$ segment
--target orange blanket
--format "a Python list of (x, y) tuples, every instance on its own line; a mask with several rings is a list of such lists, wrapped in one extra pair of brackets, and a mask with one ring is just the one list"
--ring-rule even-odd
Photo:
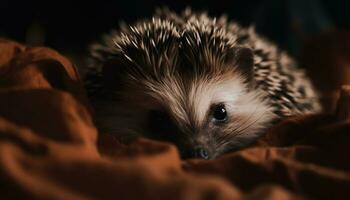
[(223, 156), (214, 161), (196, 160), (181, 161), (175, 147), (169, 144), (143, 139), (127, 146), (120, 144), (110, 135), (98, 135), (93, 123), (92, 114), (83, 91), (81, 83), (72, 63), (55, 51), (45, 48), (28, 48), (17, 43), (0, 39), (0, 199), (177, 199), (342, 199), (350, 199), (350, 88), (343, 87), (336, 114), (306, 116), (286, 120), (271, 130), (252, 147)]

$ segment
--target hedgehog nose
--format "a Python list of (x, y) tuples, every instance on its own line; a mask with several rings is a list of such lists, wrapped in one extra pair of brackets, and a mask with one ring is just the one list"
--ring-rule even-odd
[(189, 154), (190, 152), (190, 157), (195, 158), (209, 159), (209, 155), (208, 150), (202, 147), (197, 147), (195, 148), (191, 150), (190, 150)]

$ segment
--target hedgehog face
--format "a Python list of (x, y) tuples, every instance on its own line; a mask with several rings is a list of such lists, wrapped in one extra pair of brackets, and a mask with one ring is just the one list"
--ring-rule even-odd
[(133, 79), (128, 72), (121, 73), (123, 78), (122, 88), (114, 92), (119, 99), (112, 103), (108, 102), (104, 110), (100, 107), (96, 109), (100, 122), (99, 127), (104, 127), (109, 131), (121, 133), (125, 136), (129, 137), (135, 133), (154, 139), (171, 142), (176, 145), (184, 158), (193, 157), (212, 159), (230, 150), (241, 148), (254, 141), (259, 135), (263, 127), (272, 120), (273, 114), (258, 90), (250, 89), (245, 77), (240, 72), (233, 70), (224, 70), (219, 73), (201, 74), (194, 74), (193, 70), (189, 72), (177, 71), (171, 74), (157, 74), (157, 78)]
[(223, 74), (218, 77), (204, 77), (188, 80), (186, 84), (175, 82), (182, 79), (171, 78), (169, 81), (163, 81), (152, 86), (152, 91), (148, 93), (153, 99), (153, 103), (160, 105), (148, 110), (147, 119), (146, 135), (152, 138), (169, 141), (175, 143), (181, 152), (183, 157), (198, 157), (212, 159), (225, 152), (243, 147), (252, 142), (261, 134), (261, 128), (265, 127), (267, 122), (270, 122), (273, 117), (272, 113), (269, 107), (263, 100), (258, 91), (249, 91), (248, 87), (240, 75), (228, 72), (226, 75)]

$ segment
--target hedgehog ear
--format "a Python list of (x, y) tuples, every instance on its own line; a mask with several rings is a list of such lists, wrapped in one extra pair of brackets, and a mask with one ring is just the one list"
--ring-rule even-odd
[(240, 72), (247, 78), (246, 80), (249, 84), (250, 85), (254, 85), (254, 55), (252, 49), (247, 47), (238, 47), (234, 49), (233, 64), (236, 68), (237, 67)]

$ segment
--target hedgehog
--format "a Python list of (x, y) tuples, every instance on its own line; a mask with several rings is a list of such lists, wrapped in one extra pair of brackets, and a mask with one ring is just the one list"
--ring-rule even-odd
[(267, 129), (286, 117), (320, 112), (321, 108), (317, 94), (305, 71), (297, 67), (296, 62), (285, 52), (281, 50), (274, 44), (256, 33), (253, 26), (243, 27), (223, 16), (217, 18), (208, 16), (207, 12), (194, 12), (188, 9), (179, 14), (166, 9), (156, 11), (151, 18), (140, 20), (130, 25), (121, 25), (118, 30), (104, 36), (102, 41), (91, 46), (91, 64), (85, 77), (85, 83), (88, 95), (96, 115), (96, 123), (100, 132), (114, 134), (119, 141), (127, 143), (141, 136), (147, 138), (169, 142), (176, 145), (183, 159), (192, 158), (213, 159), (225, 153), (238, 150), (249, 146), (265, 133)]

